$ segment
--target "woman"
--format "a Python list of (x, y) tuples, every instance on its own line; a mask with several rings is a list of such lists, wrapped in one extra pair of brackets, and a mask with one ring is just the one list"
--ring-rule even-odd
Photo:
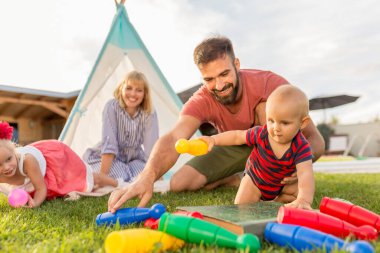
[(121, 178), (127, 182), (131, 182), (143, 169), (147, 159), (154, 144), (158, 138), (158, 121), (157, 116), (153, 109), (148, 83), (144, 74), (136, 71), (129, 72), (121, 83), (117, 87), (114, 92), (114, 98), (106, 103), (103, 113), (102, 141), (93, 148), (87, 149), (82, 158), (95, 170), (108, 175), (114, 178)]

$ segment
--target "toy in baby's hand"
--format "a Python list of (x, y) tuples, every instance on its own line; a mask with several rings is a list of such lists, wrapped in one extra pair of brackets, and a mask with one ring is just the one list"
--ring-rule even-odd
[(19, 207), (23, 206), (27, 203), (29, 198), (29, 194), (24, 190), (20, 189), (13, 189), (8, 196), (8, 201), (11, 206), (16, 208)]
[(208, 144), (204, 141), (200, 139), (187, 140), (185, 139), (180, 139), (176, 142), (175, 147), (176, 151), (181, 154), (183, 153), (187, 153), (196, 156), (200, 156), (206, 154), (208, 151)]

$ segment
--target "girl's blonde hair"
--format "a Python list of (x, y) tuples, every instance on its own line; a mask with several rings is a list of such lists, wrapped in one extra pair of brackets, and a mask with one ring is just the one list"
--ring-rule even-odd
[(0, 139), (0, 147), (4, 147), (13, 152), (15, 152), (15, 148), (16, 146), (11, 140), (5, 139)]
[(152, 102), (149, 85), (147, 80), (144, 74), (140, 72), (136, 71), (132, 71), (127, 74), (123, 80), (119, 83), (114, 92), (114, 96), (116, 100), (117, 99), (119, 103), (122, 108), (126, 108), (126, 105), (122, 97), (122, 90), (125, 84), (126, 86), (128, 82), (129, 81), (138, 82), (143, 85), (144, 89), (144, 96), (143, 100), (140, 105), (140, 106), (143, 110), (144, 111), (149, 114), (152, 113), (153, 109)]

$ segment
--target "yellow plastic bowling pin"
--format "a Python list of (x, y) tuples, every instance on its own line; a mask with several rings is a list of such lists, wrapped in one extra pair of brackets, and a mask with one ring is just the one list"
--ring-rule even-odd
[(114, 231), (109, 234), (108, 235), (105, 241), (105, 251), (108, 253), (120, 253), (155, 252), (161, 252), (169, 250), (175, 251), (179, 249), (184, 245), (184, 241), (163, 232), (159, 231), (142, 228), (138, 228), (134, 229), (129, 229), (118, 231)]
[(188, 153), (195, 156), (198, 156), (206, 154), (208, 151), (208, 147), (207, 143), (200, 139), (188, 140), (184, 139), (180, 139), (176, 142), (175, 147), (177, 152), (181, 154), (184, 153)]

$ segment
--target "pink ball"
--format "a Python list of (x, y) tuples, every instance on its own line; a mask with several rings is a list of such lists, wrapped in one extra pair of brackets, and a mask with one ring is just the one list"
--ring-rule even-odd
[(19, 207), (23, 206), (27, 203), (29, 198), (29, 194), (24, 190), (20, 189), (13, 189), (8, 196), (8, 200), (9, 204), (13, 207)]

